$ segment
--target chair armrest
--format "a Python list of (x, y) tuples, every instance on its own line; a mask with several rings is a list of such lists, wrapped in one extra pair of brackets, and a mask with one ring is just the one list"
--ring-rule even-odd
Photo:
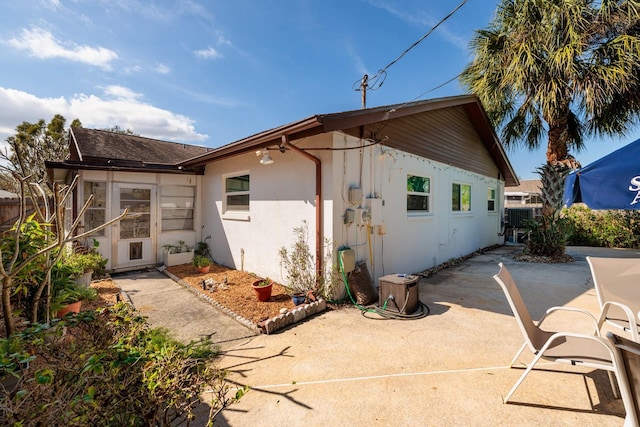
[(624, 304), (613, 301), (605, 301), (602, 306), (601, 313), (598, 322), (598, 329), (606, 319), (606, 315), (610, 307), (614, 306), (619, 308), (624, 311), (625, 314), (629, 323), (629, 329), (632, 336), (632, 341), (640, 342), (640, 338), (637, 323), (637, 319), (634, 314), (628, 306)]
[[(598, 321), (592, 313), (583, 309), (573, 307), (555, 306), (546, 310), (545, 314), (543, 315), (537, 323), (538, 326), (540, 326), (547, 316), (556, 311), (566, 311), (579, 313), (587, 315), (594, 323), (594, 324), (598, 330)], [(599, 331), (598, 334), (599, 336)]]

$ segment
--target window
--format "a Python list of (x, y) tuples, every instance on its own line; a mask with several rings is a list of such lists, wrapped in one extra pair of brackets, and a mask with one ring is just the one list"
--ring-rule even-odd
[(161, 186), (162, 231), (181, 230), (193, 230), (195, 187), (191, 186)]
[(430, 212), (430, 179), (431, 178), (413, 175), (407, 175), (407, 213), (422, 214)]
[[(92, 202), (84, 214), (84, 230), (87, 231), (102, 225), (106, 222), (106, 182), (100, 182), (84, 181), (84, 198), (83, 202), (86, 203), (91, 194), (95, 195)], [(104, 229), (95, 233), (96, 236), (104, 236)]]
[(120, 212), (127, 210), (127, 216), (121, 220), (119, 225), (120, 233), (120, 239), (147, 238), (151, 237), (151, 190), (148, 188), (136, 188), (120, 187)]
[(487, 210), (491, 212), (495, 212), (496, 210), (496, 190), (493, 188), (488, 188), (487, 201), (488, 201)]
[(225, 199), (226, 206), (225, 211), (238, 212), (249, 212), (249, 203), (250, 199), (249, 195), (250, 185), (250, 178), (248, 174), (243, 175), (230, 176), (225, 179)]
[(466, 184), (453, 183), (452, 188), (452, 211), (457, 212), (471, 212), (471, 186)]

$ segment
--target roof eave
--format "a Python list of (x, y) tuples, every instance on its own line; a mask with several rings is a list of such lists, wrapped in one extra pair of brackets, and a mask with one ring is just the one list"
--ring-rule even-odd
[(207, 153), (179, 163), (180, 166), (187, 167), (203, 166), (212, 161), (219, 160), (248, 152), (254, 151), (268, 145), (280, 144), (283, 136), (287, 135), (291, 139), (295, 139), (302, 135), (306, 136), (326, 132), (319, 117), (320, 116), (312, 116), (305, 119), (275, 128), (259, 133), (215, 149)]

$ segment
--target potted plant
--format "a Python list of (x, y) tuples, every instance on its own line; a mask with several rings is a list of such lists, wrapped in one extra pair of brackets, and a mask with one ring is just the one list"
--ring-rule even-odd
[(94, 272), (103, 270), (108, 260), (103, 258), (100, 254), (95, 252), (83, 253), (78, 253), (74, 252), (63, 258), (63, 262), (70, 268), (70, 272), (76, 283), (77, 284), (85, 287), (89, 286)]
[(60, 318), (69, 312), (79, 312), (83, 300), (91, 300), (97, 298), (97, 293), (95, 289), (76, 284), (73, 275), (76, 270), (72, 266), (63, 260), (59, 260), (51, 271), (51, 304), (50, 311)]
[(211, 260), (205, 256), (201, 255), (195, 255), (193, 258), (192, 263), (197, 269), (199, 273), (208, 273), (212, 264)]
[(52, 300), (52, 308), (58, 308), (56, 311), (56, 317), (60, 318), (71, 312), (74, 313), (78, 313), (81, 307), (82, 301), (92, 300), (97, 297), (97, 293), (95, 289), (87, 287), (73, 285), (75, 286), (69, 286), (59, 290)]
[(256, 294), (259, 301), (264, 302), (269, 301), (271, 297), (272, 289), (273, 282), (268, 278), (264, 279), (260, 279), (254, 282), (252, 286)]
[(194, 254), (193, 247), (181, 240), (174, 244), (168, 244), (163, 246), (164, 250), (163, 255), (163, 262), (166, 267), (183, 264), (188, 264), (193, 258)]

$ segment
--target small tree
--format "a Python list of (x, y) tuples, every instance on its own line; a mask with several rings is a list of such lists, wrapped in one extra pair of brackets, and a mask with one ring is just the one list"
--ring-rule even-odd
[(289, 293), (305, 293), (309, 291), (317, 291), (319, 288), (319, 278), (316, 277), (316, 272), (314, 258), (310, 250), (308, 240), (308, 226), (306, 221), (303, 221), (303, 225), (292, 229), (296, 238), (289, 252), (284, 246), (279, 250), (281, 268), (286, 269), (286, 274), (284, 278), (286, 282), (285, 287)]
[(322, 273), (318, 274), (314, 257), (311, 252), (308, 240), (308, 224), (304, 220), (302, 226), (292, 229), (296, 238), (289, 251), (284, 246), (279, 250), (280, 262), (280, 266), (286, 270), (286, 274), (283, 277), (286, 282), (284, 286), (288, 293), (292, 294), (297, 293), (306, 293), (310, 291), (316, 294), (324, 296), (328, 298), (335, 290), (336, 283), (340, 280), (337, 268), (333, 262), (333, 249), (330, 241), (325, 238), (325, 254)]
[[(69, 157), (68, 141), (68, 133), (65, 129), (66, 118), (57, 113), (48, 124), (42, 119), (35, 123), (24, 122), (17, 126), (15, 135), (10, 136), (6, 139), (9, 149), (0, 153), (0, 158), (5, 159), (8, 163), (3, 181), (11, 180), (11, 173), (16, 173), (23, 177), (30, 176), (31, 182), (40, 183), (47, 181), (45, 161), (62, 161)], [(81, 122), (77, 118), (72, 122), (71, 127), (81, 126)], [(17, 191), (20, 184), (14, 180), (12, 191)]]
[[(44, 291), (46, 320), (48, 320), (51, 292), (51, 269), (64, 253), (63, 249), (66, 245), (90, 235), (122, 219), (127, 214), (126, 210), (119, 216), (98, 227), (75, 236), (74, 234), (85, 212), (92, 203), (93, 195), (89, 196), (69, 230), (64, 230), (65, 218), (65, 205), (77, 184), (77, 175), (69, 186), (54, 184), (50, 204), (46, 204), (43, 210), (38, 204), (38, 198), (47, 199), (43, 185), (32, 181), (32, 175), (24, 175), (14, 171), (9, 171), (19, 185), (21, 200), (20, 218), (5, 237), (11, 244), (0, 244), (0, 268), (1, 300), (7, 337), (15, 331), (14, 316), (11, 303), (11, 296), (15, 286), (15, 279), (37, 263), (44, 272), (44, 280), (34, 285), (32, 311), (29, 315), (31, 321), (36, 323), (38, 309)], [(41, 232), (41, 246), (25, 251), (24, 245), (33, 245), (32, 241), (24, 240), (25, 222), (35, 220), (44, 227)], [(15, 153), (20, 170), (24, 171), (29, 170), (23, 160), (21, 146), (14, 145)], [(35, 210), (33, 217), (27, 218), (27, 198), (31, 199)]]

